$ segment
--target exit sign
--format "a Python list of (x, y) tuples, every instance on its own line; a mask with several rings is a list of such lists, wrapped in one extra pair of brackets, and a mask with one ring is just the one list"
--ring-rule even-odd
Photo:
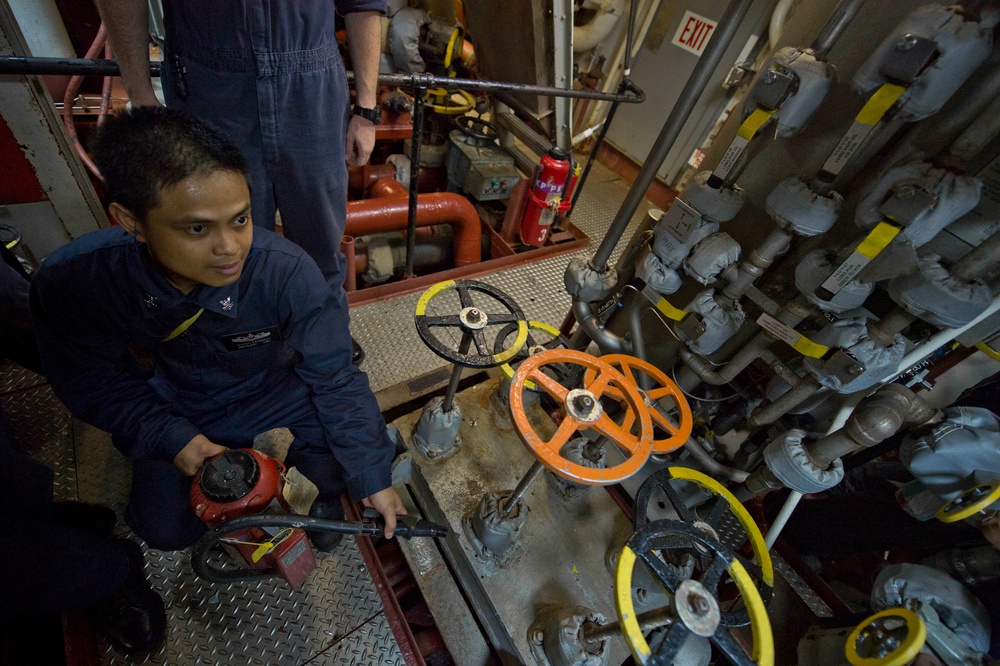
[(708, 42), (717, 25), (714, 21), (689, 11), (685, 11), (677, 30), (672, 40), (673, 44), (696, 55), (700, 56)]

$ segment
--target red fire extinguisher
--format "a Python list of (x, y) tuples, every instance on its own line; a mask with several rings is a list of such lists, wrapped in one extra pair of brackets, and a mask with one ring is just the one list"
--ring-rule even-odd
[[(253, 449), (231, 449), (206, 462), (195, 478), (190, 491), (191, 506), (197, 516), (209, 525), (214, 527), (241, 517), (266, 513), (273, 514), (290, 514), (291, 510), (283, 495), (285, 467), (281, 462)], [(250, 527), (229, 534), (219, 542), (244, 569), (274, 569), (294, 587), (301, 585), (317, 565), (305, 532), (300, 528)]]
[(569, 195), (575, 181), (573, 163), (569, 153), (558, 147), (553, 147), (540, 161), (533, 174), (529, 191), (525, 197), (519, 228), (519, 235), (522, 242), (528, 245), (541, 246), (547, 240), (551, 226), (558, 216), (568, 208)]

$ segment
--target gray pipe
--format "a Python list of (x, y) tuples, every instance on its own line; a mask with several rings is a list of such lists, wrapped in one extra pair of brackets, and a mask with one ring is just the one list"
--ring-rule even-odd
[(775, 259), (785, 253), (789, 248), (793, 234), (779, 228), (775, 228), (758, 247), (753, 250), (747, 260), (740, 264), (735, 276), (725, 287), (723, 291), (723, 295), (734, 301), (738, 301), (755, 281), (759, 277), (770, 267)]
[(681, 132), (695, 105), (721, 61), (737, 30), (752, 4), (752, 0), (731, 0), (705, 50), (697, 63), (655, 142), (600, 245), (590, 263), (598, 271), (603, 272), (615, 246), (627, 227), (658, 171)]
[(819, 34), (814, 41), (811, 47), (817, 60), (826, 61), (829, 52), (861, 7), (863, 0), (842, 0), (838, 5)]
[(807, 375), (785, 393), (765, 407), (759, 408), (751, 414), (747, 422), (747, 427), (754, 428), (770, 424), (786, 414), (816, 393), (822, 387), (813, 375)]
[(952, 268), (951, 272), (954, 277), (964, 282), (969, 282), (982, 277), (995, 270), (1000, 263), (1000, 232), (996, 232), (958, 260)]
[(720, 477), (736, 483), (742, 483), (748, 478), (749, 472), (724, 465), (712, 457), (695, 437), (690, 437), (684, 445), (685, 450), (689, 452), (702, 467), (714, 477)]
[(597, 317), (591, 310), (589, 304), (573, 298), (572, 308), (577, 321), (591, 339), (597, 343), (603, 354), (620, 353), (631, 353), (632, 345), (626, 340), (603, 327)]
[[(640, 295), (636, 295), (629, 309), (632, 354), (641, 360), (648, 361), (646, 353), (642, 329), (642, 314), (646, 306), (646, 300)], [(652, 387), (652, 378), (641, 372), (636, 376), (639, 389), (648, 390)]]

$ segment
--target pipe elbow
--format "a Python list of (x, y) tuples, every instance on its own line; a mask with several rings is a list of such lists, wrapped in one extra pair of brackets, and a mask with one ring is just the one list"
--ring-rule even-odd
[(577, 321), (584, 329), (588, 335), (599, 347), (604, 354), (615, 353), (632, 353), (631, 345), (623, 338), (612, 333), (602, 326), (588, 304), (573, 298), (572, 308)]

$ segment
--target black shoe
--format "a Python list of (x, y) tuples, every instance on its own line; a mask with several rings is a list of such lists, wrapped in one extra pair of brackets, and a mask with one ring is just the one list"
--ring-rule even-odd
[(355, 366), (360, 366), (364, 361), (366, 356), (365, 352), (358, 342), (353, 337), (351, 338), (352, 346), (352, 364)]
[[(345, 520), (345, 515), (342, 503), (338, 498), (330, 502), (315, 500), (308, 514), (313, 517), (331, 520)], [(307, 531), (310, 541), (317, 549), (323, 552), (331, 552), (339, 545), (345, 534), (315, 530)]]
[(106, 506), (89, 504), (72, 501), (65, 501), (52, 503), (52, 517), (54, 521), (64, 525), (81, 529), (101, 537), (107, 538), (111, 536), (117, 523), (117, 517), (113, 510)]
[(159, 648), (165, 638), (166, 620), (164, 604), (160, 597), (150, 586), (145, 576), (143, 551), (139, 545), (132, 541), (123, 539), (118, 542), (125, 551), (130, 562), (130, 571), (124, 583), (112, 598), (94, 607), (93, 614), (97, 626), (116, 650), (130, 656), (152, 653)]

